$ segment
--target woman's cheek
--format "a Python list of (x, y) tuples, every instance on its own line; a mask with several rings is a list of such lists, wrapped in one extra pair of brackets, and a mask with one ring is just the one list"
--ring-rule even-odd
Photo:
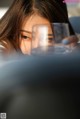
[(31, 51), (31, 41), (23, 40), (22, 40), (20, 44), (20, 47), (23, 54), (27, 54), (30, 55)]

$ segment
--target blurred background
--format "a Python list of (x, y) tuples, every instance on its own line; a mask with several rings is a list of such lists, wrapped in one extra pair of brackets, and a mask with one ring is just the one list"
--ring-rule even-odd
[(67, 3), (67, 5), (68, 13), (69, 17), (74, 16), (80, 16), (80, 2), (76, 2), (78, 3)]
[(13, 1), (14, 0), (0, 0), (0, 19), (2, 17), (9, 7)]

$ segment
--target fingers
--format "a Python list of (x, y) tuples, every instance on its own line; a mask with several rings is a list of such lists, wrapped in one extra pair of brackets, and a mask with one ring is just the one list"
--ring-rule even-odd
[(78, 40), (77, 36), (73, 35), (72, 36), (64, 38), (62, 41), (62, 42), (64, 45), (68, 45), (72, 44), (73, 46), (77, 44)]

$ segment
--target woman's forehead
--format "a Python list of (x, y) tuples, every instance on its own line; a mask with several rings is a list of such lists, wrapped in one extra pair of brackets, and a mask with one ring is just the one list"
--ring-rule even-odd
[(25, 19), (23, 22), (21, 29), (22, 30), (26, 30), (31, 32), (32, 31), (32, 27), (37, 24), (37, 25), (40, 24), (40, 25), (43, 24), (50, 24), (50, 22), (46, 19), (38, 15), (34, 15), (30, 16), (30, 17)]

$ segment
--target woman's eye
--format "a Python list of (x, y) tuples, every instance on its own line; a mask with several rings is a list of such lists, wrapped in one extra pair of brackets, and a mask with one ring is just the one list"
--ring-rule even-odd
[(28, 37), (24, 35), (21, 35), (21, 38), (27, 39)]
[(21, 34), (21, 39), (30, 40), (30, 38), (28, 36), (22, 35)]

